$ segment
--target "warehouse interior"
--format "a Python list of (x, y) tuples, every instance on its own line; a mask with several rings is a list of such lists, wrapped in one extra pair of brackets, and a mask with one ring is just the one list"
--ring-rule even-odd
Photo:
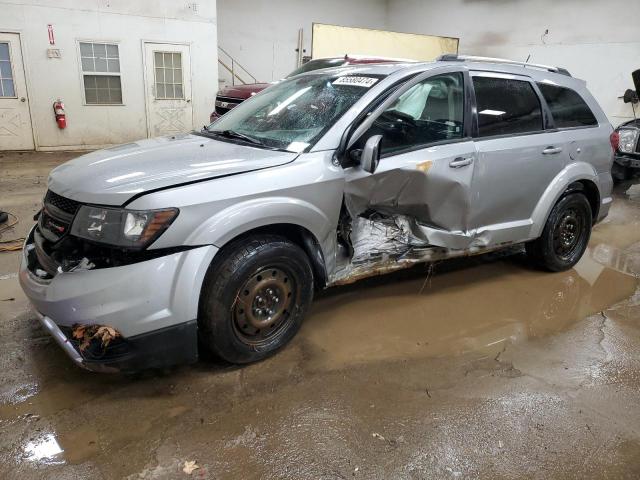
[(0, 478), (15, 479), (316, 479), (521, 479), (640, 478), (640, 215), (640, 33), (636, 27), (640, 6), (624, 1), (386, 0), (200, 0), (196, 2), (91, 0), (0, 0)]

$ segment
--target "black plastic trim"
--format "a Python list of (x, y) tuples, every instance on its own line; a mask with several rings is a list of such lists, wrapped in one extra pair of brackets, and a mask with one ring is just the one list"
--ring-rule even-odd
[(122, 339), (125, 345), (120, 344), (119, 349), (125, 352), (109, 359), (108, 352), (103, 359), (90, 358), (84, 358), (83, 354), (76, 348), (83, 357), (83, 366), (89, 370), (100, 372), (108, 371), (126, 373), (132, 373), (147, 369), (168, 367), (174, 365), (194, 363), (198, 360), (198, 335), (197, 320), (194, 319), (186, 322), (130, 337)]

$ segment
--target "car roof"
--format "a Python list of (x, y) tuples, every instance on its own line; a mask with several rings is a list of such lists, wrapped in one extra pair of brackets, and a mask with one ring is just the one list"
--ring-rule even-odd
[(343, 56), (313, 58), (306, 63), (309, 63), (323, 61), (342, 61), (355, 63), (373, 63), (377, 62), (384, 63), (415, 63), (419, 61), (403, 58), (367, 55), (353, 54), (347, 54)]
[(381, 75), (388, 76), (396, 73), (402, 76), (418, 73), (447, 66), (458, 66), (462, 69), (477, 71), (514, 75), (527, 76), (538, 82), (542, 82), (576, 88), (583, 88), (586, 82), (571, 76), (565, 70), (549, 71), (550, 67), (545, 67), (533, 64), (520, 64), (516, 62), (512, 63), (498, 59), (494, 61), (458, 60), (447, 59), (428, 62), (403, 61), (384, 63), (356, 64), (334, 67), (309, 72), (306, 74), (338, 74), (347, 72), (352, 75), (361, 74)]

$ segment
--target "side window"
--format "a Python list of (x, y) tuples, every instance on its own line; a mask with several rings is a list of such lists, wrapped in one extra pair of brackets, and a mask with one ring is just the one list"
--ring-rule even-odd
[(463, 133), (464, 94), (462, 73), (457, 72), (448, 74), (437, 75), (417, 84), (403, 94), (375, 120), (371, 127), (356, 144), (361, 148), (369, 137), (379, 134), (383, 135), (381, 146), (381, 155), (387, 154), (417, 146), (448, 140), (462, 138)]
[(598, 123), (592, 112), (585, 102), (578, 93), (568, 88), (542, 83), (537, 84), (550, 109), (557, 128), (579, 127), (597, 125)]
[(532, 85), (525, 81), (490, 77), (474, 76), (473, 81), (476, 97), (478, 116), (479, 137), (533, 132), (543, 130), (542, 111), (539, 99)]

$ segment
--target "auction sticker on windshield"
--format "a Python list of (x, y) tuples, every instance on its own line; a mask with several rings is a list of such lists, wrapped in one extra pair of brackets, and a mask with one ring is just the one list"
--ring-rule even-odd
[(339, 78), (332, 83), (335, 85), (348, 85), (369, 88), (375, 84), (378, 80), (377, 78), (358, 76), (344, 76)]

